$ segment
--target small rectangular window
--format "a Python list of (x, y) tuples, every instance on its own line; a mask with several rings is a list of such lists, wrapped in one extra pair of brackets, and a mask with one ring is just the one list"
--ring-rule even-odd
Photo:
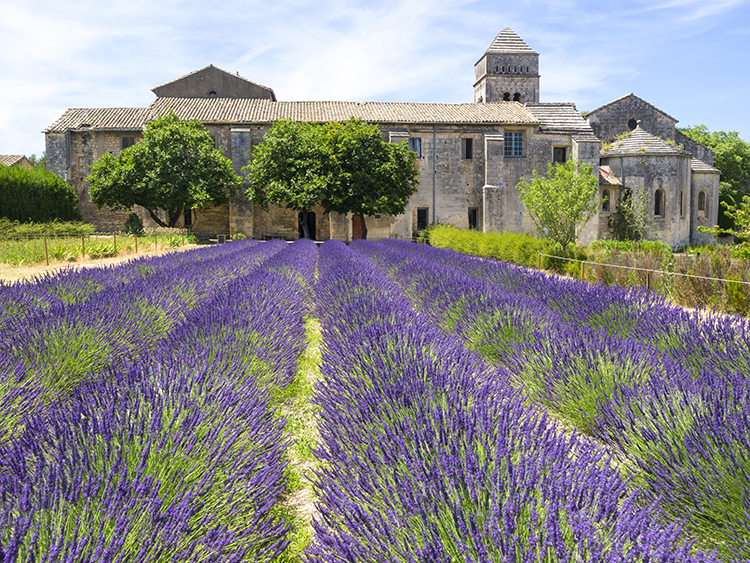
[(504, 134), (504, 156), (507, 158), (520, 158), (524, 156), (523, 144), (524, 138), (524, 133), (521, 131), (506, 131)]
[(423, 230), (427, 228), (429, 224), (429, 208), (417, 208), (417, 230), (419, 231)]
[(192, 226), (192, 208), (188, 207), (184, 207), (184, 227), (187, 228), (191, 228)]
[(473, 159), (473, 139), (469, 138), (463, 138), (461, 146), (461, 159)]
[(135, 137), (133, 136), (124, 136), (122, 137), (121, 138), (121, 150), (123, 150), (135, 144)]
[(417, 137), (409, 137), (408, 141), (410, 150), (416, 154), (417, 158), (421, 158), (421, 138)]
[(567, 147), (553, 147), (553, 163), (559, 163), (564, 164), (567, 159)]
[(468, 208), (468, 219), (469, 229), (477, 230), (478, 226), (478, 208)]

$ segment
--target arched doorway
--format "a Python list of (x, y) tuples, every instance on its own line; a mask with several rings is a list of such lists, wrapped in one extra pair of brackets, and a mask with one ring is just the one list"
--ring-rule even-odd
[[(316, 239), (316, 219), (315, 212), (309, 211), (307, 214), (307, 224), (310, 238), (314, 240)], [(302, 221), (303, 214), (301, 211), (298, 215), (298, 232), (299, 238), (304, 238), (303, 222)]]

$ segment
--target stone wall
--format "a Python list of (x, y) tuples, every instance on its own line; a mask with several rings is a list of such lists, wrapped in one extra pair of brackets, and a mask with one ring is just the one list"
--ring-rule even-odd
[(173, 97), (204, 98), (209, 97), (232, 98), (247, 98), (270, 99), (272, 95), (272, 90), (221, 70), (212, 65), (197, 72), (153, 89), (154, 93), (160, 97)]
[(691, 153), (694, 157), (712, 166), (714, 165), (715, 152), (707, 147), (685, 135), (679, 131), (676, 132), (675, 140), (677, 144), (682, 145), (684, 149)]
[[(719, 181), (716, 173), (705, 173), (693, 171), (692, 176), (691, 227), (691, 242), (694, 244), (710, 244), (717, 241), (712, 235), (698, 231), (698, 226), (709, 227), (713, 227), (718, 224), (719, 201)], [(699, 198), (702, 191), (706, 193), (705, 211), (699, 211)]]
[[(634, 198), (638, 199), (638, 194), (645, 193), (647, 198), (647, 212), (652, 228), (646, 238), (653, 240), (661, 240), (673, 247), (687, 246), (690, 242), (691, 231), (690, 227), (691, 207), (690, 189), (691, 181), (690, 156), (650, 156), (644, 155), (606, 158), (602, 159), (602, 164), (610, 166), (613, 172), (623, 183), (622, 189), (630, 189)], [(664, 190), (665, 198), (663, 216), (655, 216), (655, 196), (658, 189)]]
[(661, 112), (646, 102), (635, 96), (631, 95), (607, 105), (586, 115), (585, 118), (593, 129), (596, 136), (603, 142), (611, 142), (619, 135), (632, 129), (629, 125), (629, 121), (633, 119), (641, 121), (641, 128), (656, 136), (666, 140), (675, 140), (676, 132), (675, 128), (676, 120)]
[[(491, 103), (504, 101), (504, 94), (509, 93), (510, 97), (507, 101), (519, 101), (523, 103), (539, 101), (539, 71), (538, 54), (534, 53), (525, 54), (517, 53), (486, 53), (475, 66), (474, 103)], [(516, 93), (520, 94), (520, 100), (513, 99)]]

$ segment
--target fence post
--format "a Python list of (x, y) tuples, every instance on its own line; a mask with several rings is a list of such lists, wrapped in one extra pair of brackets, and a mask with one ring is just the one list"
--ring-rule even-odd
[(537, 269), (540, 270), (541, 270), (541, 254), (542, 253), (538, 252), (537, 261)]
[(44, 237), (44, 241), (45, 255), (46, 265), (49, 266), (48, 246), (47, 241), (47, 237)]
[(651, 272), (647, 270), (646, 273), (646, 284), (647, 292), (650, 293), (651, 289), (651, 275), (650, 277)]
[(137, 234), (134, 234), (135, 242), (135, 254), (139, 253), (138, 252), (138, 238)]
[(580, 275), (581, 281), (584, 281), (585, 277), (585, 262), (583, 261), (581, 261), (581, 270)]
[(85, 236), (82, 236), (82, 250), (81, 257), (82, 259), (85, 258)]
[(114, 254), (117, 255), (116, 234), (113, 234), (113, 240)]

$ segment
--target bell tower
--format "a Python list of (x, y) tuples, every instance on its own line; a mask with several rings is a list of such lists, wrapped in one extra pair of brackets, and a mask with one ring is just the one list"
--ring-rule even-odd
[(539, 55), (534, 51), (510, 28), (506, 27), (498, 35), (484, 54), (475, 65), (474, 103), (489, 103), (507, 101), (516, 101), (522, 103), (539, 102)]

